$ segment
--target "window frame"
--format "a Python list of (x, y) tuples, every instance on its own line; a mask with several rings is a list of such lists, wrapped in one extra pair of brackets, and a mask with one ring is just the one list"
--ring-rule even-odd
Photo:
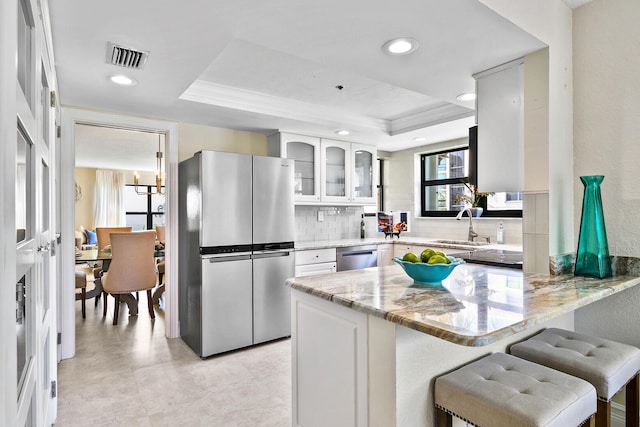
[[(420, 181), (419, 185), (420, 191), (420, 209), (421, 217), (427, 218), (434, 217), (455, 217), (460, 211), (437, 211), (425, 209), (425, 198), (426, 188), (443, 185), (448, 185), (465, 183), (477, 185), (477, 145), (471, 142), (466, 146), (461, 146), (424, 153), (420, 153)], [(466, 150), (468, 155), (469, 165), (468, 175), (464, 177), (425, 180), (425, 157)], [(522, 210), (489, 210), (485, 208), (482, 217), (497, 218), (522, 218)]]
[[(146, 215), (146, 230), (154, 230), (153, 219), (154, 215), (165, 215), (165, 212), (156, 211), (152, 211), (152, 196), (156, 194), (150, 194), (152, 190), (157, 187), (154, 185), (139, 185), (137, 186), (147, 192), (146, 199), (147, 197), (147, 211), (125, 211), (125, 217), (128, 215)], [(126, 184), (125, 187), (135, 187), (135, 184)], [(161, 188), (163, 189), (166, 187), (162, 186)]]

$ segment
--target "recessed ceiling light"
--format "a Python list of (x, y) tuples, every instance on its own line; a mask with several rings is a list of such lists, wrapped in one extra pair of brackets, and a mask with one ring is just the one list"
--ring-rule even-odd
[(382, 50), (386, 53), (392, 55), (403, 55), (411, 53), (418, 48), (418, 43), (415, 39), (405, 37), (399, 38), (388, 41), (382, 46)]
[(457, 96), (456, 99), (460, 101), (471, 101), (476, 99), (476, 94), (474, 93), (464, 93)]
[(111, 77), (110, 76), (110, 80), (115, 83), (121, 85), (128, 86), (132, 86), (138, 83), (137, 82), (137, 81), (133, 79), (123, 75), (115, 75)]
[(346, 136), (344, 135), (348, 135), (351, 133), (347, 130), (337, 130), (335, 133), (339, 135)]
[(412, 139), (415, 141), (418, 142), (426, 141), (426, 138), (424, 137), (416, 137)]

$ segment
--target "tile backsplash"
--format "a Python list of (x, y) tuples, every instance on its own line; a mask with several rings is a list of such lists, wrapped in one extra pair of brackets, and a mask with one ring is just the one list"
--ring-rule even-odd
[[(307, 206), (297, 205), (295, 209), (295, 241), (318, 241), (342, 239), (354, 239), (360, 237), (360, 222), (364, 211), (362, 207), (357, 206), (353, 207), (335, 206)], [(372, 238), (376, 233), (376, 217), (365, 217), (365, 235)]]
[[(319, 241), (343, 239), (355, 239), (360, 238), (360, 222), (364, 209), (358, 206), (353, 207), (337, 206), (310, 206), (296, 205), (295, 210), (295, 241)], [(410, 218), (410, 232), (401, 233), (407, 237), (442, 238), (461, 240), (466, 240), (468, 228), (468, 218), (464, 217), (462, 221), (457, 221), (453, 218)], [(492, 242), (496, 242), (496, 231), (499, 223), (504, 223), (506, 243), (511, 244), (522, 244), (522, 223), (521, 219), (479, 218), (473, 221), (474, 229), (482, 236), (489, 236)], [(365, 216), (365, 238), (383, 238), (384, 234), (377, 231), (377, 218), (373, 216)]]

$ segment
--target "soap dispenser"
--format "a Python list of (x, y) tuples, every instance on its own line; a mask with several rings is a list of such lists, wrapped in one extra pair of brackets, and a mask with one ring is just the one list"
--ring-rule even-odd
[(497, 243), (502, 244), (504, 243), (504, 230), (503, 223), (501, 222), (498, 227), (497, 232)]
[(360, 238), (363, 239), (365, 238), (365, 227), (364, 214), (361, 215), (360, 228)]

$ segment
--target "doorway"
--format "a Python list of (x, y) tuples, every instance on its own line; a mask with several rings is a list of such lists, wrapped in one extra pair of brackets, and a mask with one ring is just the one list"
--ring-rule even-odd
[[(138, 132), (149, 134), (164, 135), (165, 145), (166, 178), (164, 184), (166, 191), (166, 205), (164, 214), (167, 227), (166, 244), (166, 264), (165, 283), (177, 283), (177, 257), (172, 255), (170, 247), (178, 247), (171, 242), (177, 242), (177, 168), (178, 127), (176, 123), (125, 116), (93, 111), (64, 108), (62, 112), (61, 152), (62, 172), (62, 208), (63, 222), (62, 226), (63, 246), (63, 279), (59, 286), (59, 296), (61, 341), (60, 354), (61, 360), (75, 355), (75, 290), (73, 283), (75, 260), (75, 208), (76, 192), (74, 175), (76, 152), (76, 134), (78, 125)], [(178, 294), (176, 286), (168, 286), (165, 295), (165, 337), (174, 338), (179, 337), (178, 316)]]

